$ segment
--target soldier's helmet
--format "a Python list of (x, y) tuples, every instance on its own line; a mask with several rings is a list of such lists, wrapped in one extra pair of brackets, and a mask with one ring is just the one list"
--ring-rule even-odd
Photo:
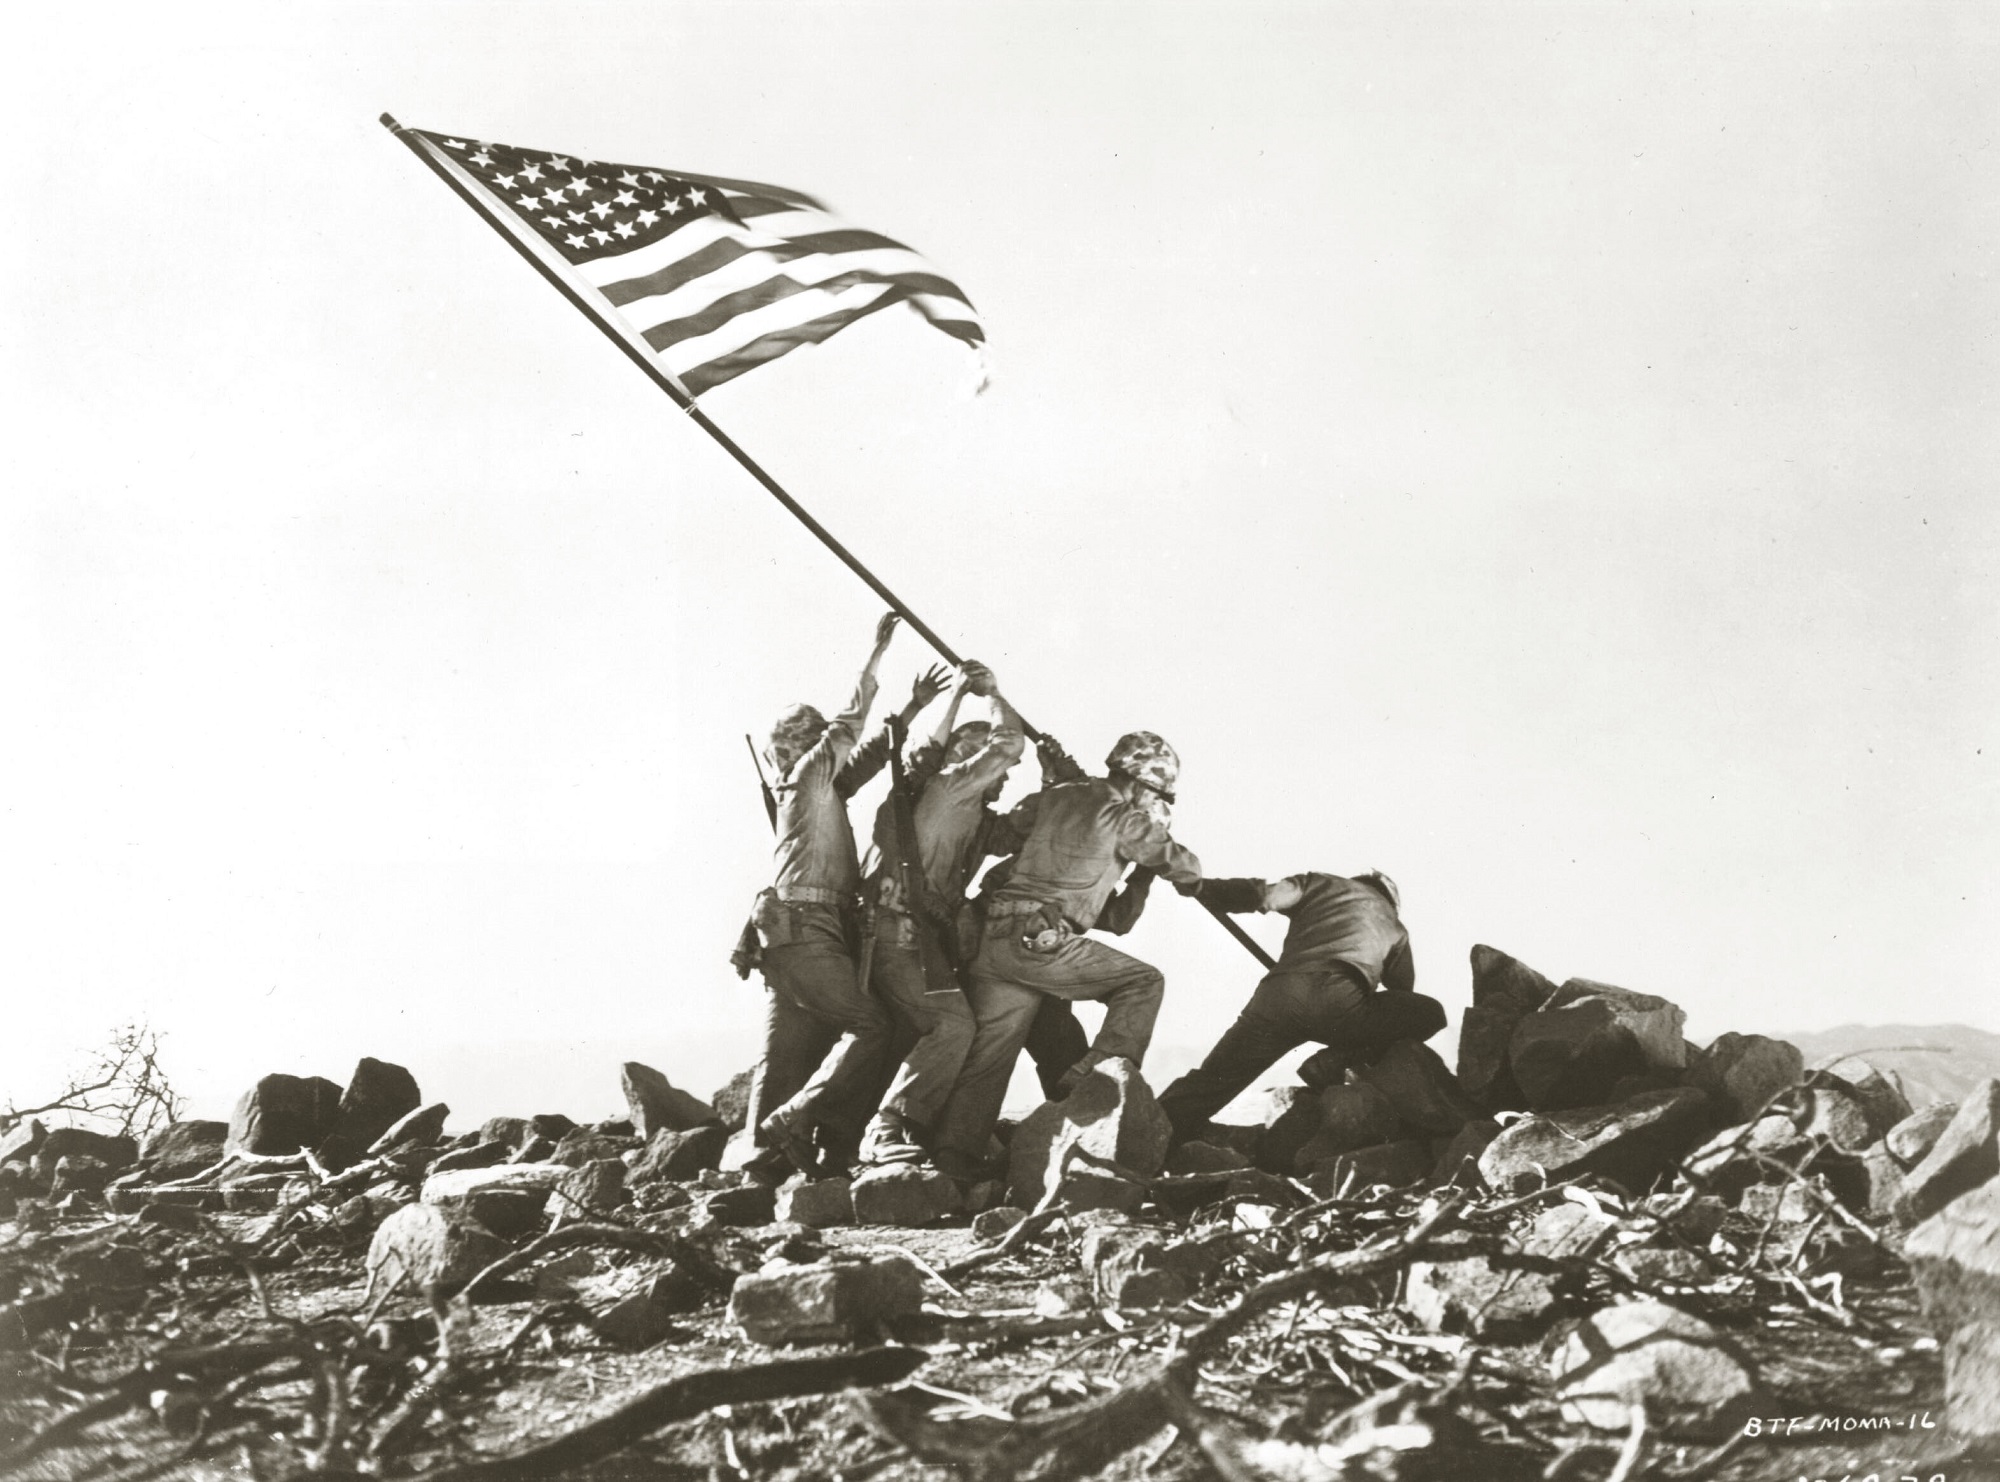
[(1370, 871), (1354, 878), (1360, 883), (1371, 886), (1388, 899), (1392, 906), (1400, 910), (1400, 891), (1393, 879), (1379, 871)]
[(795, 763), (815, 744), (826, 729), (828, 723), (817, 709), (807, 704), (798, 704), (789, 708), (781, 714), (771, 729), (766, 754), (779, 776), (787, 774)]
[(984, 721), (971, 721), (960, 725), (952, 731), (947, 743), (943, 764), (949, 766), (966, 760), (976, 754), (988, 744), (993, 730), (991, 723)]
[(1105, 765), (1109, 773), (1131, 779), (1168, 802), (1173, 803), (1180, 765), (1177, 753), (1162, 737), (1149, 731), (1135, 731), (1120, 737), (1106, 757)]

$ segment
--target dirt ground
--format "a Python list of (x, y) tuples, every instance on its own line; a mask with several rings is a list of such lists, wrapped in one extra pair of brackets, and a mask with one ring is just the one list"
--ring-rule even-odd
[[(30, 1335), (18, 1315), (0, 1340), (0, 1455), (96, 1400), (105, 1411), (4, 1472), (35, 1479), (441, 1477), (470, 1458), (502, 1456), (575, 1431), (678, 1376), (852, 1352), (873, 1342), (920, 1346), (928, 1357), (899, 1394), (963, 1434), (1076, 1409), (1081, 1417), (1173, 1352), (1189, 1330), (1254, 1283), (1395, 1226), (1391, 1211), (1343, 1212), (1309, 1241), (1274, 1251), (1249, 1231), (1220, 1274), (1181, 1307), (1102, 1313), (1080, 1287), (1075, 1231), (1058, 1221), (1043, 1237), (953, 1280), (927, 1278), (925, 1312), (848, 1344), (775, 1351), (745, 1341), (720, 1297), (678, 1316), (665, 1340), (637, 1349), (605, 1341), (587, 1321), (649, 1280), (660, 1261), (638, 1252), (586, 1247), (553, 1259), (477, 1303), (444, 1308), (450, 1379), (375, 1456), (357, 1444), (369, 1425), (377, 1436), (437, 1360), (438, 1322), (427, 1301), (400, 1295), (371, 1309), (358, 1242), (324, 1231), (247, 1261), (277, 1216), (204, 1215), (200, 1230), (97, 1216), (13, 1235), (0, 1257), (15, 1293), (51, 1292), (48, 1272), (68, 1272), (69, 1316)], [(1392, 1301), (1340, 1307), (1334, 1295), (1270, 1307), (1200, 1369), (1195, 1402), (1242, 1437), (1274, 1437), (1310, 1449), (1337, 1416), (1371, 1393), (1459, 1376), (1459, 1411), (1476, 1451), (1425, 1452), (1318, 1473), (1252, 1470), (1257, 1477), (1608, 1478), (1618, 1465), (1622, 1435), (1593, 1433), (1559, 1417), (1539, 1343), (1507, 1345), (1421, 1331)], [(1970, 1453), (1944, 1429), (1942, 1363), (1899, 1261), (1842, 1284), (1835, 1316), (1775, 1299), (1765, 1287), (1706, 1294), (1701, 1310), (1754, 1360), (1769, 1400), (1762, 1419), (1723, 1449), (1650, 1436), (1629, 1477), (1709, 1477), (1735, 1482), (1830, 1478), (2000, 1479), (2000, 1457)], [(978, 1476), (977, 1465), (923, 1460), (884, 1433), (849, 1394), (826, 1394), (713, 1408), (594, 1462), (512, 1474), (611, 1479), (875, 1479), (898, 1482)], [(141, 1367), (159, 1353), (304, 1338), (319, 1343), (329, 1362), (266, 1370), (231, 1394), (223, 1378), (146, 1380)], [(1174, 1480), (1225, 1476), (1186, 1429), (1162, 1424), (1092, 1472), (1029, 1469), (1024, 1475)], [(799, 1237), (833, 1251), (904, 1254), (935, 1273), (980, 1247), (963, 1222), (935, 1230), (839, 1229)], [(750, 1262), (768, 1231), (726, 1232), (718, 1249)], [(330, 1406), (328, 1364), (348, 1374), (346, 1394)], [(130, 1404), (105, 1404), (106, 1385), (124, 1376)]]

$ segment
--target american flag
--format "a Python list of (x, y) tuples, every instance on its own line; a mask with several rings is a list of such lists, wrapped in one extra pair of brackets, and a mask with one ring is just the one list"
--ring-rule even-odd
[(800, 346), (823, 341), (863, 316), (905, 302), (937, 328), (972, 347), (983, 345), (984, 333), (966, 294), (910, 248), (881, 234), (847, 225), (812, 197), (778, 186), (596, 160), (410, 129), (564, 263), (651, 349), (658, 364), (695, 396)]

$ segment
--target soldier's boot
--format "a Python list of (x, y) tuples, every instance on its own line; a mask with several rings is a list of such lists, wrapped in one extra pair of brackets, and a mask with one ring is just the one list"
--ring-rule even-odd
[(923, 1164), (929, 1157), (911, 1124), (899, 1113), (885, 1109), (878, 1112), (869, 1124), (860, 1147), (860, 1161), (867, 1165), (904, 1164)]
[(769, 1115), (757, 1126), (756, 1139), (758, 1143), (783, 1155), (798, 1171), (809, 1179), (815, 1177), (819, 1171), (820, 1159), (813, 1140), (811, 1122), (803, 1113), (787, 1107), (781, 1107)]

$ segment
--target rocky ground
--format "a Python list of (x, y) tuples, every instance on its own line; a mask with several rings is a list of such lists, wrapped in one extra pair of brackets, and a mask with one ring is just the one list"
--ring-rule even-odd
[(0, 1135), (0, 1473), (25, 1477), (748, 1478), (1517, 1479), (2000, 1478), (2000, 1082), (1914, 1111), (1892, 1079), (1807, 1073), (1795, 1048), (1749, 1035), (1689, 1046), (1671, 1003), (1580, 979), (1559, 985), (1480, 947), (1456, 1071), (1413, 1042), (1331, 1082), (1273, 1092), (1262, 1119), (1169, 1151), (1166, 1123), (1138, 1071), (1116, 1060), (1009, 1131), (1005, 1177), (970, 1187), (908, 1168), (768, 1187), (746, 1172), (742, 1077), (705, 1102), (640, 1064), (624, 1068), (629, 1117), (580, 1128), (562, 1117), (500, 1118), (456, 1137), (399, 1066), (364, 1060), (347, 1084), (267, 1076), (227, 1123), (180, 1122), (144, 1145), (28, 1122)]

